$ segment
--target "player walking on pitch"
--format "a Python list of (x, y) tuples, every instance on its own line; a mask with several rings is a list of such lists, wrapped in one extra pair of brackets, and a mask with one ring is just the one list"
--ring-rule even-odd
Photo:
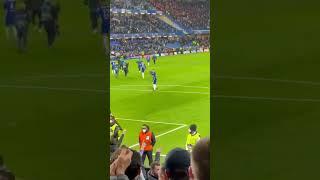
[(157, 88), (157, 76), (155, 71), (154, 70), (150, 72), (153, 78), (153, 90), (155, 91)]
[(7, 39), (9, 39), (10, 34), (10, 30), (12, 32), (15, 38), (16, 38), (15, 20), (16, 8), (16, 0), (5, 0), (3, 5), (4, 9), (5, 17), (5, 30)]
[(30, 19), (29, 15), (27, 11), (24, 3), (20, 3), (17, 10), (15, 18), (15, 25), (17, 33), (17, 40), (18, 48), (20, 52), (24, 52), (26, 50), (27, 40), (28, 30), (28, 26)]
[(140, 67), (141, 71), (142, 77), (144, 80), (144, 75), (146, 68), (145, 64), (142, 62), (141, 65), (141, 69)]
[(106, 55), (108, 56), (109, 54), (109, 44), (110, 44), (108, 36), (110, 29), (110, 24), (109, 20), (110, 16), (109, 14), (110, 8), (108, 4), (109, 3), (104, 2), (98, 10), (98, 12), (101, 18), (101, 29), (103, 37), (103, 42), (105, 50)]
[(43, 24), (47, 34), (48, 47), (52, 47), (56, 37), (57, 33), (57, 22), (58, 14), (54, 13), (56, 12), (58, 13), (55, 8), (57, 8), (54, 3), (50, 0), (44, 0), (44, 2), (41, 8), (41, 23)]
[(146, 58), (148, 66), (150, 65), (150, 59), (151, 59), (150, 55), (147, 55)]

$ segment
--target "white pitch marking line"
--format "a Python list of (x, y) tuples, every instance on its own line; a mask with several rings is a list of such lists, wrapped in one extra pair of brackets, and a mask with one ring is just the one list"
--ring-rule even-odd
[(22, 78), (29, 78), (27, 79), (32, 78), (72, 78), (89, 77), (104, 77), (107, 75), (101, 74), (93, 73), (91, 73), (86, 74), (48, 74), (36, 75), (26, 76)]
[(58, 88), (43, 86), (33, 86), (17, 85), (0, 85), (0, 88), (8, 88), (25, 89), (43, 89), (48, 90), (65, 91), (73, 91), (90, 92), (101, 93), (103, 94), (108, 92), (105, 90), (90, 89), (74, 88)]
[[(177, 85), (165, 85), (159, 84), (159, 86), (164, 87), (185, 87), (189, 88), (187, 87), (192, 88), (199, 88), (208, 89), (211, 87), (201, 86), (191, 86)], [(136, 87), (141, 86), (146, 87), (151, 85), (119, 85), (119, 87), (127, 86), (130, 87), (128, 86)]]
[(126, 121), (142, 122), (145, 122), (157, 124), (164, 124), (171, 125), (182, 126), (186, 126), (186, 124), (171, 123), (166, 122), (154, 121), (143, 120), (135, 119), (121, 118), (116, 118), (118, 119)]
[[(197, 94), (210, 95), (210, 93), (202, 92), (194, 92), (178, 91), (164, 91), (158, 90), (155, 92), (164, 93), (175, 93), (190, 94)], [(114, 88), (109, 88), (112, 90), (118, 90), (129, 91), (133, 91), (148, 92), (153, 92), (153, 90), (149, 90), (135, 89)]]
[(320, 85), (320, 82), (308, 81), (299, 81), (293, 80), (277, 79), (267, 78), (251, 77), (244, 77), (228, 76), (214, 76), (214, 78), (219, 79), (225, 79), (242, 80), (248, 80), (265, 81), (275, 82), (290, 83), (303, 84), (316, 85)]
[(214, 95), (211, 97), (217, 98), (221, 98), (238, 99), (243, 99), (260, 100), (277, 101), (283, 101), (300, 102), (312, 102), (319, 103), (320, 101), (320, 99), (305, 99), (289, 98), (283, 98), (267, 97), (261, 97), (245, 96), (236, 96), (220, 95)]
[[(186, 127), (186, 125), (181, 125), (183, 126), (180, 126), (176, 128), (166, 132), (158, 135), (154, 137), (156, 137), (157, 138), (165, 135), (178, 130), (182, 128)], [(132, 148), (140, 145), (139, 144), (139, 143), (132, 145), (128, 148)]]

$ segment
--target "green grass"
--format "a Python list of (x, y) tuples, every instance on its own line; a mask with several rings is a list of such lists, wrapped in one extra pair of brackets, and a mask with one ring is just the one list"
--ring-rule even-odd
[[(57, 40), (53, 49), (48, 49), (46, 43), (45, 32), (39, 33), (30, 26), (28, 49), (26, 54), (17, 53), (16, 44), (11, 40), (6, 40), (4, 33), (4, 28), (0, 27), (0, 46), (1, 50), (0, 57), (1, 64), (0, 69), (0, 96), (1, 100), (0, 141), (0, 153), (4, 156), (7, 166), (20, 178), (24, 180), (54, 180), (59, 179), (63, 180), (82, 179), (106, 179), (106, 156), (107, 138), (105, 131), (107, 125), (105, 121), (108, 98), (106, 93), (91, 91), (78, 91), (77, 89), (101, 90), (106, 92), (107, 72), (107, 65), (102, 48), (102, 39), (100, 35), (93, 35), (90, 30), (88, 10), (78, 1), (60, 1), (62, 10), (60, 18), (61, 22), (61, 35)], [(1, 18), (0, 24), (3, 25), (3, 18)], [(3, 13), (1, 8), (1, 17)]]
[[(128, 78), (121, 72), (117, 79), (111, 73), (111, 91), (110, 95), (111, 100), (110, 104), (112, 113), (118, 118), (120, 125), (128, 131), (124, 140), (124, 144), (130, 146), (137, 143), (139, 133), (144, 122), (130, 121), (121, 118), (150, 121), (152, 122), (146, 122), (154, 133), (158, 135), (180, 127), (185, 124), (182, 128), (157, 138), (155, 149), (162, 148), (162, 154), (165, 154), (172, 149), (176, 147), (185, 147), (186, 138), (188, 133), (187, 129), (190, 124), (194, 123), (198, 125), (199, 133), (204, 137), (210, 136), (210, 101), (209, 96), (210, 88), (210, 53), (202, 53), (198, 54), (182, 55), (174, 56), (160, 57), (156, 65), (150, 64), (145, 74), (144, 80), (138, 70), (135, 60), (130, 61)], [(152, 77), (148, 72), (153, 69), (157, 72), (158, 82), (158, 91), (152, 92)], [(156, 123), (156, 122), (175, 123), (179, 125), (176, 125)]]
[(278, 100), (266, 100), (262, 98), (320, 99), (319, 91), (320, 86), (315, 84), (260, 80), (221, 78), (216, 76), (248, 77), (300, 81), (309, 81), (320, 82), (319, 69), (319, 58), (318, 41), (320, 25), (314, 23), (319, 15), (317, 8), (320, 3), (315, 1), (306, 3), (295, 1), (250, 1), (216, 1), (215, 40), (215, 52), (212, 72), (214, 84), (213, 95), (261, 97), (253, 99), (227, 98), (213, 98), (212, 103), (214, 113), (212, 122), (215, 129), (214, 134), (214, 175), (216, 180), (228, 180), (233, 179), (258, 180), (319, 179), (317, 171), (320, 147), (318, 143), (320, 126), (319, 118), (320, 102)]

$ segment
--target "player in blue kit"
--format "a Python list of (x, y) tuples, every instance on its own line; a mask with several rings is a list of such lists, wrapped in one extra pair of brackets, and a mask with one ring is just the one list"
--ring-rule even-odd
[(128, 71), (128, 62), (123, 62), (123, 70), (125, 74), (125, 77), (127, 77)]
[(155, 64), (156, 64), (157, 56), (154, 54), (152, 58), (154, 63)]
[(117, 63), (115, 66), (114, 72), (115, 70), (115, 74), (114, 74), (117, 79), (119, 72), (119, 65)]
[(142, 62), (141, 61), (141, 66), (140, 70), (141, 70), (142, 77), (144, 80), (144, 73), (146, 69), (146, 65)]
[(48, 45), (50, 48), (52, 47), (57, 35), (58, 31), (58, 19), (59, 9), (60, 9), (58, 5), (55, 1), (51, 0), (44, 0), (44, 1), (41, 7), (41, 23), (44, 27), (47, 35), (47, 39)]
[(27, 40), (28, 30), (28, 26), (30, 21), (30, 17), (28, 12), (26, 9), (25, 4), (21, 3), (17, 8), (16, 14), (15, 17), (15, 25), (17, 33), (17, 38), (18, 48), (20, 52), (24, 52), (26, 49)]
[(147, 55), (146, 58), (148, 66), (150, 65), (150, 59), (151, 59), (150, 55)]
[[(38, 28), (38, 31), (42, 32), (41, 31), (41, 8), (43, 1), (44, 0), (25, 0), (26, 8), (26, 9), (28, 12), (31, 19), (31, 21), (34, 26), (34, 28)], [(37, 24), (36, 22), (36, 17), (38, 20)]]
[(111, 61), (112, 74), (115, 74), (115, 68), (116, 64), (115, 61)]
[(141, 72), (141, 61), (139, 59), (137, 62), (139, 72)]
[(152, 75), (153, 81), (153, 90), (155, 91), (157, 88), (157, 76), (155, 71), (154, 70), (149, 73)]
[(5, 19), (6, 35), (9, 40), (10, 34), (10, 32), (11, 30), (15, 38), (16, 36), (15, 22), (16, 6), (16, 0), (5, 0), (3, 6), (5, 15)]
[(99, 12), (98, 14), (99, 8), (99, 1), (101, 0), (84, 0), (84, 4), (88, 6), (89, 10), (89, 14), (91, 23), (91, 26), (93, 33), (97, 33), (98, 31), (98, 22)]
[(101, 24), (103, 39), (104, 46), (106, 54), (106, 55), (110, 54), (108, 53), (109, 47), (109, 41), (108, 36), (110, 29), (110, 8), (108, 3), (104, 2), (104, 4), (103, 2), (98, 10), (98, 12), (101, 18)]

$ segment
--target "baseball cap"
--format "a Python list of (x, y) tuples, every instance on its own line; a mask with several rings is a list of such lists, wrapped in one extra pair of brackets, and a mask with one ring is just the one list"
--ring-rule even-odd
[(177, 170), (188, 170), (188, 169), (190, 165), (190, 156), (189, 152), (181, 148), (176, 148), (172, 150), (167, 154), (164, 166), (166, 170), (168, 170), (171, 172), (173, 172)]

